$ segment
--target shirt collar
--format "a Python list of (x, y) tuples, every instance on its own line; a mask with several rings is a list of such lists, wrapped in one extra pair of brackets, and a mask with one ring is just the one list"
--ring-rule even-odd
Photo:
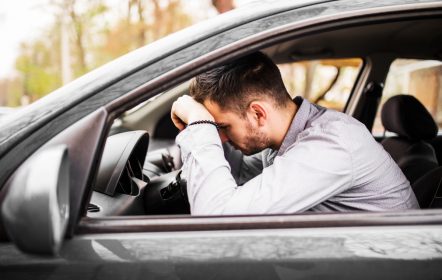
[(288, 147), (295, 143), (298, 136), (306, 127), (307, 123), (312, 115), (318, 112), (318, 108), (312, 104), (307, 100), (299, 96), (296, 96), (293, 101), (298, 105), (298, 110), (295, 115), (282, 143), (280, 148), (277, 154), (278, 157), (284, 154)]

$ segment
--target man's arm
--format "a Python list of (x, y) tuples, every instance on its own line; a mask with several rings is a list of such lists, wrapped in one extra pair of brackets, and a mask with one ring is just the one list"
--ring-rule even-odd
[(234, 147), (227, 142), (223, 144), (224, 154), (226, 159), (231, 167), (231, 173), (235, 180), (238, 185), (242, 185), (248, 181), (261, 173), (263, 169), (263, 154), (262, 152), (249, 156), (245, 156), (241, 151), (234, 149)]
[(292, 213), (307, 210), (352, 186), (353, 182), (352, 158), (339, 135), (338, 127), (329, 126), (328, 131), (324, 131), (324, 127), (320, 126), (303, 134), (293, 147), (289, 147), (283, 155), (275, 158), (272, 165), (265, 167), (262, 173), (239, 187), (231, 173), (231, 169), (225, 157), (220, 138), (216, 126), (211, 123), (199, 123), (185, 128), (187, 123), (204, 120), (213, 121), (213, 117), (204, 106), (189, 96), (182, 96), (172, 106), (172, 119), (177, 127), (183, 131), (178, 135), (176, 140), (182, 151), (183, 167), (183, 174), (187, 181), (187, 189), (192, 215), (249, 214), (280, 213)]
[(273, 165), (264, 168), (263, 173), (257, 176), (242, 186), (238, 186), (230, 172), (230, 167), (224, 156), (222, 145), (215, 127), (208, 125), (198, 125), (200, 126), (189, 127), (178, 135), (177, 142), (182, 149), (184, 175), (187, 180), (189, 201), (193, 215), (251, 214), (290, 213), (305, 211), (350, 187), (352, 183), (351, 157), (344, 147), (340, 145), (335, 136), (330, 134), (328, 141), (317, 141), (316, 134), (308, 135), (294, 147), (290, 149), (282, 156), (275, 158)]
[[(244, 156), (241, 152), (236, 150), (229, 144), (225, 142), (224, 146), (225, 156), (231, 167), (232, 173), (237, 184), (241, 185), (262, 172), (263, 165), (263, 159), (261, 153), (251, 156)], [(179, 130), (183, 130), (189, 123), (204, 120), (214, 121), (213, 117), (202, 104), (198, 103), (190, 96), (185, 95), (181, 97), (173, 104), (171, 112), (171, 118), (174, 124)]]

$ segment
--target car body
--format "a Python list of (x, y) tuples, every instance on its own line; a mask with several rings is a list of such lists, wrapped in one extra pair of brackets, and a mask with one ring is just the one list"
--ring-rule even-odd
[[(125, 204), (149, 203), (141, 196), (142, 202), (122, 196), (97, 194), (97, 184), (103, 177), (103, 159), (107, 159), (108, 135), (123, 130), (148, 130), (152, 140), (165, 137), (171, 144), (175, 132), (169, 132), (170, 124), (165, 124), (171, 103), (178, 95), (186, 93), (186, 83), (195, 75), (237, 57), (256, 50), (264, 51), (277, 63), (306, 60), (358, 57), (364, 60), (343, 111), (360, 119), (364, 116), (358, 114), (368, 83), (384, 83), (391, 62), (398, 57), (432, 59), (442, 58), (442, 2), (406, 0), (376, 1), (264, 1), (227, 13), (169, 36), (126, 55), (72, 82), (33, 104), (0, 119), (0, 201), (2, 208), (2, 225), (0, 229), (0, 272), (1, 279), (32, 278), (137, 279), (178, 278), (285, 279), (358, 278), (439, 279), (442, 274), (442, 209), (425, 209), (406, 212), (307, 214), (248, 216), (194, 217), (177, 212), (160, 215), (140, 212), (134, 207), (123, 208)], [(119, 165), (118, 158), (130, 158), (145, 134), (139, 133), (134, 140), (130, 137), (114, 147), (122, 147), (110, 172)], [(56, 188), (57, 198), (49, 196), (46, 201), (31, 195), (38, 203), (27, 200), (27, 192), (34, 193), (41, 189), (37, 183), (52, 185)], [(87, 213), (91, 202), (102, 201), (110, 210), (103, 215)], [(169, 186), (178, 175), (172, 171), (159, 183), (153, 179), (144, 188), (154, 181), (158, 186)], [(53, 176), (58, 182), (40, 183)], [(118, 172), (123, 172), (128, 161), (124, 161)], [(34, 190), (18, 189), (29, 184)], [(147, 109), (134, 110), (137, 105)], [(57, 229), (44, 228), (47, 224)], [(58, 215), (54, 222), (51, 215)], [(128, 154), (124, 147), (130, 147)]]

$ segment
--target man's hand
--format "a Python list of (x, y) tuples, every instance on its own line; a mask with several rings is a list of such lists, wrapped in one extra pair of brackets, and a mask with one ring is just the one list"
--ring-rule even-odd
[(186, 95), (180, 97), (173, 103), (171, 111), (171, 118), (174, 124), (179, 130), (183, 130), (189, 123), (201, 120), (207, 120), (214, 121), (213, 117), (205, 107), (200, 103), (196, 101), (191, 97)]

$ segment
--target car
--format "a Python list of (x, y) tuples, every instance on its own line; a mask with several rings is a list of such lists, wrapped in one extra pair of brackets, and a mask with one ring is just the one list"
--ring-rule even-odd
[[(224, 14), (171, 35), (121, 57), (64, 86), (38, 101), (0, 119), (0, 203), (1, 207), (0, 240), (0, 278), (5, 279), (79, 279), (208, 279), (329, 279), (379, 278), (388, 279), (440, 279), (442, 272), (442, 212), (440, 208), (442, 136), (438, 132), (442, 116), (442, 27), (442, 1), (390, 0), (375, 1), (347, 0), (335, 1), (311, 0), (307, 1), (260, 1)], [(180, 176), (180, 153), (173, 141), (178, 132), (170, 122), (170, 107), (176, 98), (188, 92), (188, 83), (195, 75), (255, 51), (262, 51), (280, 66), (288, 86), (296, 73), (302, 80), (292, 88), (296, 95), (299, 91), (314, 102), (349, 114), (362, 122), (398, 163), (412, 184), (422, 209), (390, 212), (308, 213), (226, 216), (191, 216), (186, 198), (186, 182)], [(401, 103), (413, 109), (403, 111)]]
[(0, 118), (1, 118), (9, 114), (13, 113), (18, 110), (16, 108), (8, 107), (2, 107), (4, 106), (0, 107)]

